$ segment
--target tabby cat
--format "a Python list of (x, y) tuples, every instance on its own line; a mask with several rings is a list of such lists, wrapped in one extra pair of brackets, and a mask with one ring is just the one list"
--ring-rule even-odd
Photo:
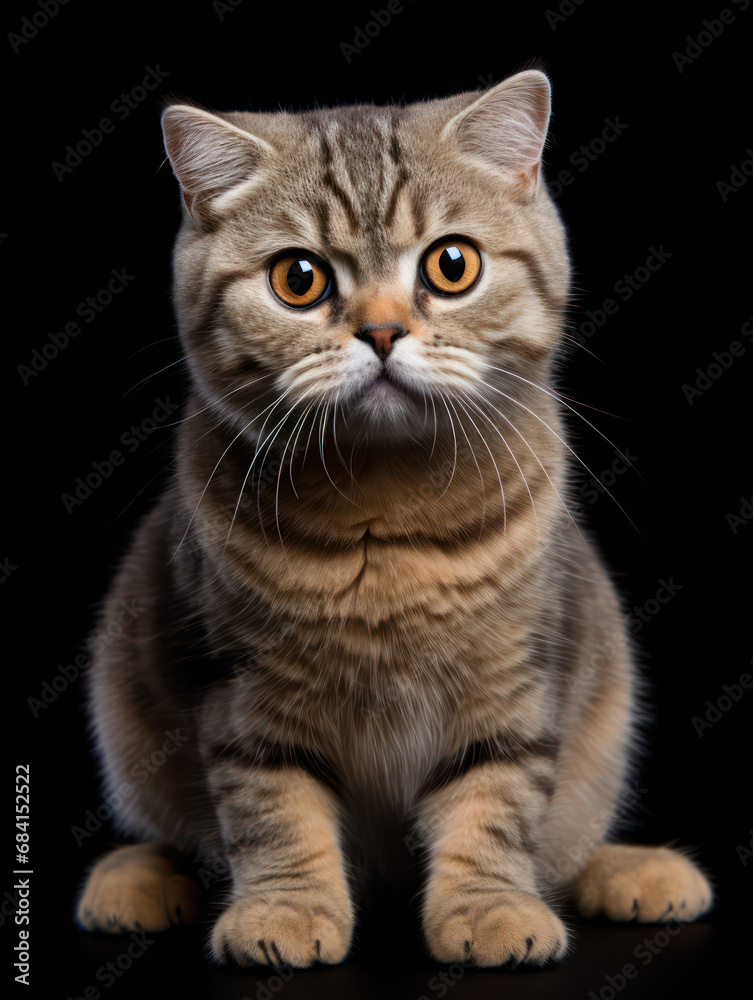
[(92, 931), (156, 930), (200, 918), (197, 887), (181, 865), (185, 855), (228, 886), (227, 904), (210, 932), (213, 956), (242, 963), (338, 963), (349, 953), (361, 889), (404, 868), (421, 873), (421, 922), (429, 952), (438, 962), (544, 963), (567, 952), (569, 932), (551, 904), (569, 893), (582, 914), (637, 921), (692, 920), (711, 906), (711, 885), (690, 859), (674, 849), (607, 842), (630, 778), (640, 718), (638, 680), (618, 598), (598, 554), (569, 514), (570, 449), (552, 376), (563, 345), (569, 274), (564, 231), (540, 170), (551, 104), (548, 78), (526, 70), (489, 89), (399, 107), (349, 106), (290, 113), (215, 113), (174, 103), (162, 115), (166, 150), (183, 194), (183, 219), (174, 258), (176, 308), (191, 381), (170, 484), (134, 536), (103, 610), (105, 627), (129, 601), (141, 609), (134, 622), (96, 656), (88, 679), (91, 716), (108, 799), (118, 802), (117, 828), (138, 843), (116, 848), (93, 866), (78, 903), (77, 920)]

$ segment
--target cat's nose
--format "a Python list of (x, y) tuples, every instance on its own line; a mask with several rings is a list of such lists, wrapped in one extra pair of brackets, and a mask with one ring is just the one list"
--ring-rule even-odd
[(385, 359), (390, 352), (394, 343), (409, 332), (400, 322), (385, 324), (368, 323), (363, 323), (355, 335), (359, 339), (370, 344), (379, 358)]

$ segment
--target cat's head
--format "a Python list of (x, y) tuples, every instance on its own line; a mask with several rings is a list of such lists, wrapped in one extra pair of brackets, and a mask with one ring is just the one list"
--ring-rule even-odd
[(488, 90), (399, 107), (350, 106), (301, 112), (215, 114), (184, 104), (169, 105), (162, 117), (166, 148), (183, 193), (184, 219), (175, 257), (176, 305), (194, 381), (205, 401), (253, 438), (282, 423), (334, 419), (338, 435), (390, 441), (431, 438), (489, 406), (506, 406), (499, 394), (500, 369), (540, 379), (558, 342), (569, 278), (562, 226), (541, 177), (540, 163), (549, 120), (550, 90), (545, 75), (527, 70)]

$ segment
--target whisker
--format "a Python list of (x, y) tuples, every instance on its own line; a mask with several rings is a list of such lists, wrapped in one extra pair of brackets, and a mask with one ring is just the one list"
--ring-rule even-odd
[[(297, 419), (289, 436), (281, 457), (278, 472), (275, 500), (275, 515), (278, 531), (280, 535), (279, 514), (279, 491), (282, 468), (288, 445), (299, 424), (302, 426), (306, 416), (314, 402), (313, 400), (305, 409), (301, 417)], [(313, 393), (324, 380), (320, 379), (312, 385), (308, 387), (290, 408), (277, 426), (260, 465), (260, 472), (263, 468), (266, 458), (279, 431), (290, 415), (303, 400), (307, 394)], [(294, 461), (294, 453), (298, 438), (297, 435), (291, 455), (291, 465), (290, 469), (291, 483), (294, 493), (298, 500), (298, 495), (293, 484), (292, 475), (292, 465)], [(263, 534), (264, 530), (260, 508), (260, 491), (257, 487), (257, 508)], [(256, 455), (250, 464), (254, 463)], [(281, 543), (282, 538), (280, 534)]]
[(332, 478), (326, 465), (325, 450), (325, 441), (326, 425), (329, 414), (330, 402), (327, 401), (320, 420), (319, 439), (319, 452), (325, 474), (330, 482), (337, 491), (345, 499), (357, 506), (356, 501), (346, 495), (337, 485)]
[(311, 428), (307, 439), (303, 462), (305, 464), (308, 454), (308, 450), (316, 421), (319, 414), (319, 411), (325, 400), (320, 399), (313, 416)]
[(168, 562), (170, 564), (177, 554), (186, 538), (203, 499), (218, 468), (232, 446), (241, 436), (254, 421), (257, 418), (253, 417), (238, 433), (231, 441), (223, 452), (211, 473), (204, 487), (190, 518), (185, 530), (175, 551)]
[[(269, 440), (269, 434), (257, 448), (245, 475), (240, 489), (226, 539), (221, 554), (224, 556), (232, 531), (248, 479), (256, 459), (267, 440)], [(290, 387), (281, 394), (271, 407), (264, 408), (270, 411), (265, 419), (258, 436), (261, 437), (272, 413), (283, 399), (291, 391)], [(288, 411), (282, 420), (270, 434), (274, 434), (276, 430), (280, 427), (294, 407)], [(227, 453), (227, 448), (223, 456)], [(264, 530), (262, 525), (262, 531)]]
[(170, 337), (165, 337), (155, 341), (151, 341), (139, 348), (126, 358), (126, 361), (129, 361), (143, 351), (163, 343), (167, 343), (169, 341), (179, 339), (177, 334)]
[[(180, 459), (205, 438), (216, 431), (222, 424), (227, 422), (228, 417), (220, 417), (218, 421), (211, 426), (198, 437), (181, 450), (177, 450), (168, 463), (154, 476), (145, 485), (126, 505), (119, 513), (116, 517), (115, 520), (122, 516), (125, 512), (151, 484), (175, 464), (176, 459)], [(209, 405), (204, 407), (200, 410), (186, 417), (181, 417), (176, 421), (168, 423), (160, 425), (165, 428), (177, 426), (213, 407)], [(259, 394), (247, 405), (251, 405), (257, 401), (263, 394)], [(245, 388), (254, 383), (246, 383), (232, 392)], [(181, 541), (173, 554), (172, 559), (179, 549), (183, 539)], [(252, 421), (240, 430), (240, 434), (242, 434)], [(219, 397), (223, 399), (227, 397)], [(260, 379), (252, 381), (259, 381)]]
[[(491, 417), (483, 411), (467, 393), (463, 392), (465, 398), (490, 425), (500, 438), (507, 450), (510, 454), (517, 468), (520, 473), (530, 499), (536, 525), (538, 532), (539, 528), (539, 523), (534, 501), (527, 479), (511, 447), (504, 436)], [(492, 405), (476, 390), (475, 390), (480, 399), (488, 405)], [(503, 503), (504, 501), (504, 492), (503, 494)], [(505, 520), (506, 518), (506, 509), (505, 511)]]
[(432, 446), (429, 456), (429, 462), (434, 453), (436, 446), (438, 430), (438, 424), (435, 404), (433, 394), (430, 393), (429, 396), (431, 400), (434, 422), (434, 430)]
[[(171, 424), (163, 425), (164, 426), (176, 426), (189, 420), (205, 412), (209, 409), (215, 409), (218, 403), (223, 402), (236, 393), (266, 379), (270, 379), (281, 371), (285, 370), (285, 366), (282, 365), (274, 369), (268, 371), (256, 378), (242, 384), (228, 392), (214, 398), (208, 403), (200, 409), (179, 419)], [(255, 399), (259, 399), (258, 395)]]
[(285, 444), (279, 463), (277, 478), (275, 486), (275, 522), (279, 539), (284, 553), (284, 542), (282, 536), (279, 514), (279, 496), (282, 473), (286, 453), (298, 422), (296, 422)]
[[(289, 416), (294, 412), (297, 403), (296, 401), (288, 410), (280, 422), (276, 425), (266, 450), (259, 465), (259, 476), (263, 473), (265, 463), (273, 444)], [(261, 506), (261, 482), (259, 481), (256, 492), (257, 498), (257, 511), (262, 532), (266, 541), (266, 533), (264, 527)], [(277, 528), (281, 543), (284, 550), (284, 545), (280, 531), (277, 502), (280, 495), (276, 490), (275, 503), (275, 515)], [(279, 482), (281, 467), (278, 471), (278, 484)], [(255, 457), (251, 464), (255, 461)]]
[(148, 375), (133, 385), (123, 394), (123, 398), (126, 397), (141, 385), (170, 368), (185, 361), (188, 355), (184, 355), (169, 363), (159, 370)]
[(510, 419), (476, 390), (476, 394), (502, 418), (522, 440), (535, 459), (561, 503), (563, 508), (578, 532), (582, 536), (580, 527), (570, 511), (564, 499), (551, 478), (548, 471), (539, 458), (535, 451), (525, 437)]
[(341, 453), (337, 439), (336, 424), (339, 395), (339, 390), (335, 399), (333, 413), (333, 440), (336, 453), (341, 463), (346, 470), (349, 471), (344, 459)]
[(490, 364), (489, 367), (493, 369), (516, 378), (545, 393), (556, 400), (583, 421), (614, 449), (618, 456), (624, 460), (628, 465), (632, 469), (640, 474), (633, 466), (629, 459), (616, 447), (613, 442), (585, 417), (566, 401), (567, 397), (562, 394), (542, 386), (525, 378), (517, 373)]
[(457, 439), (455, 431), (454, 422), (445, 398), (445, 396), (441, 389), (438, 389), (439, 392), (448, 414), (449, 419), (453, 436), (454, 451), (453, 456), (453, 463), (450, 478), (445, 488), (440, 496), (440, 499), (444, 496), (453, 481), (457, 465), (458, 452), (457, 449)]
[[(491, 384), (481, 380), (484, 385), (503, 396), (523, 409), (530, 414), (547, 428), (573, 456), (588, 473), (595, 479), (597, 478), (589, 468), (566, 441), (537, 414), (518, 400), (510, 396)], [(607, 493), (639, 535), (641, 534), (632, 520), (622, 506), (605, 485), (603, 490)]]
[(458, 398), (456, 400), (466, 413), (468, 418), (484, 444), (488, 452), (495, 469), (500, 487), (502, 501), (503, 503), (503, 531), (506, 530), (507, 519), (506, 510), (506, 503), (504, 489), (499, 469), (492, 452), (484, 436), (479, 429), (464, 404)]
[[(295, 423), (287, 440), (280, 459), (275, 492), (275, 520), (281, 544), (284, 551), (284, 544), (282, 536), (279, 515), (279, 497), (282, 472), (288, 447), (298, 427), (303, 422), (313, 403), (313, 400), (305, 409), (302, 415)], [(292, 474), (292, 469), (295, 458), (295, 443), (291, 452), (290, 468), (289, 471), (291, 486), (296, 499), (299, 499), (298, 495), (293, 483)], [(310, 389), (314, 390), (319, 383), (317, 383)], [(296, 434), (296, 444), (298, 437)]]
[(292, 489), (297, 499), (300, 499), (294, 485), (293, 478), (293, 466), (295, 459), (295, 454), (297, 450), (298, 440), (305, 424), (305, 419), (311, 411), (315, 404), (316, 400), (312, 400), (306, 408), (299, 422), (300, 426), (296, 435), (291, 455), (291, 462), (289, 471), (289, 475)]
[(451, 393), (447, 392), (447, 398), (449, 403), (458, 418), (458, 424), (462, 432), (471, 451), (472, 456), (478, 472), (483, 493), (485, 494), (484, 482), (483, 477), (475, 452), (466, 432), (462, 421), (454, 405)]

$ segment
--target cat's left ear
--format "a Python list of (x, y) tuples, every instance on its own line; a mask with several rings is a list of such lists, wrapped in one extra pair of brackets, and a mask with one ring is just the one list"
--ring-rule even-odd
[(449, 122), (443, 130), (443, 135), (454, 140), (462, 151), (498, 171), (515, 177), (521, 194), (530, 197), (535, 193), (550, 115), (551, 91), (548, 78), (540, 71), (530, 70), (516, 74), (489, 90)]
[(266, 141), (243, 130), (225, 119), (199, 108), (187, 105), (172, 105), (167, 107), (162, 116), (162, 127), (166, 150), (175, 174), (181, 186), (185, 207), (194, 222), (200, 223), (212, 215), (222, 211), (240, 187), (257, 176), (266, 158), (274, 155), (274, 150)]

